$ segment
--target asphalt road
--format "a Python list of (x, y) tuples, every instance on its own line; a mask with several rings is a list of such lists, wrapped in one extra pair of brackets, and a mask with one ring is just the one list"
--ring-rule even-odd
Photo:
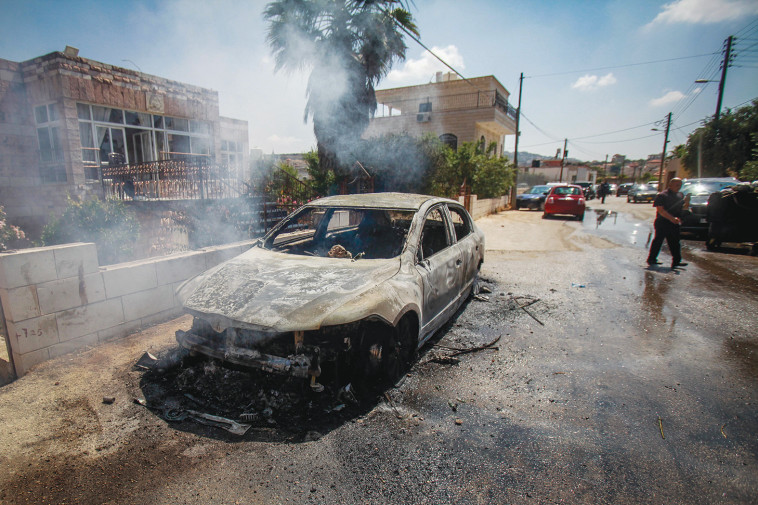
[[(540, 212), (506, 212), (477, 221), (488, 237), (481, 283), (492, 291), (479, 300), (471, 300), (423, 354), (403, 383), (372, 402), (356, 407), (313, 402), (288, 408), (289, 396), (240, 378), (235, 373), (207, 365), (153, 376), (132, 367), (145, 349), (163, 356), (175, 347), (173, 332), (190, 324), (185, 317), (90, 351), (53, 360), (0, 391), (0, 503), (168, 504), (305, 503), (332, 504), (442, 503), (745, 504), (758, 502), (758, 317), (758, 260), (737, 247), (709, 254), (700, 242), (685, 242), (686, 269), (670, 271), (664, 245), (663, 268), (648, 269), (644, 263), (652, 218), (652, 207), (609, 197), (604, 206), (593, 200), (584, 222), (540, 218)], [(157, 405), (176, 384), (208, 393), (201, 403), (253, 395), (273, 405), (273, 415), (240, 437), (189, 421), (165, 422)], [(473, 348), (498, 339), (495, 348), (449, 357), (452, 348)], [(134, 403), (132, 398), (147, 398), (153, 409)]]

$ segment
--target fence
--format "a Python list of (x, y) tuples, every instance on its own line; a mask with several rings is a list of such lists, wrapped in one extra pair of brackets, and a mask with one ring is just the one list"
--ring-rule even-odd
[(117, 164), (102, 167), (102, 180), (104, 196), (123, 200), (157, 200), (233, 198), (245, 194), (245, 185), (239, 178), (235, 169), (222, 165), (213, 164), (202, 158), (181, 160), (165, 160), (131, 164)]

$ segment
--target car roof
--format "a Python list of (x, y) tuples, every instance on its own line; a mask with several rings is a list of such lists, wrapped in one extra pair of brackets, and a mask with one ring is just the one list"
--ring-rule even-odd
[(343, 195), (337, 195), (323, 198), (309, 202), (308, 206), (327, 207), (379, 208), (419, 210), (426, 203), (432, 201), (435, 203), (439, 202), (454, 203), (459, 203), (453, 200), (426, 195), (413, 194), (407, 193), (389, 193), (374, 193)]
[(692, 184), (708, 182), (731, 182), (738, 183), (739, 181), (732, 177), (716, 177), (714, 178), (697, 178), (685, 179), (683, 183), (690, 183)]

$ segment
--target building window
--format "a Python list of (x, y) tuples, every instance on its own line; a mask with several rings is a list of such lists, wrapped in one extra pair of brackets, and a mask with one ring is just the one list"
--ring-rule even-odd
[(444, 134), (439, 137), (441, 141), (455, 151), (456, 149), (457, 151), (457, 136), (453, 134), (447, 133), (445, 134)]
[(241, 168), (243, 157), (243, 143), (230, 140), (222, 140), (221, 145), (221, 164), (231, 168)]
[(419, 113), (430, 112), (432, 111), (432, 103), (430, 102), (419, 103)]
[(35, 107), (34, 112), (35, 121), (37, 125), (37, 134), (39, 146), (40, 158), (40, 175), (42, 182), (47, 183), (65, 182), (67, 179), (64, 162), (64, 158), (60, 135), (60, 130), (58, 124), (58, 116), (57, 109), (55, 104), (48, 104)]
[(93, 180), (99, 179), (100, 167), (116, 164), (128, 164), (133, 165), (171, 159), (190, 159), (194, 156), (200, 156), (204, 159), (208, 159), (212, 156), (211, 141), (211, 122), (164, 116), (87, 104), (77, 103), (82, 153), (86, 179)]

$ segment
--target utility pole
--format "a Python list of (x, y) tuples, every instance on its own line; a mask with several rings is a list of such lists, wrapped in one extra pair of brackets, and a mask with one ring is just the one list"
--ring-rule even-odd
[[(606, 179), (607, 177), (607, 170), (608, 154), (606, 154), (605, 161), (603, 167), (603, 171), (605, 175)], [(623, 173), (622, 176), (623, 178)]]
[(520, 75), (519, 87), (518, 104), (516, 116), (516, 124), (515, 122), (516, 135), (514, 149), (514, 164), (516, 179), (515, 177), (514, 183), (511, 189), (510, 204), (511, 209), (515, 209), (517, 193), (518, 164), (518, 146), (520, 133), (519, 129), (520, 119), (520, 114), (522, 90), (523, 78), (523, 71)]
[(733, 36), (729, 36), (726, 41), (726, 47), (724, 55), (724, 59), (722, 63), (722, 72), (720, 81), (719, 86), (719, 91), (716, 111), (715, 116), (715, 121), (718, 122), (719, 120), (723, 97), (724, 87), (727, 73), (727, 69), (729, 65), (731, 57), (731, 49), (733, 41)]
[(562, 179), (565, 162), (567, 155), (566, 146), (567, 148), (567, 139), (564, 139), (564, 143), (563, 154), (561, 162), (561, 169), (559, 178), (559, 182), (562, 182)]
[(666, 153), (666, 149), (668, 141), (668, 137), (669, 133), (672, 113), (670, 112), (667, 117), (667, 124), (665, 132), (665, 136), (663, 145), (663, 149), (661, 157), (661, 163), (659, 171), (658, 191), (663, 191), (663, 172)]
[(697, 136), (699, 137), (698, 144), (697, 168), (698, 178), (702, 178), (702, 140), (703, 136), (702, 132)]

